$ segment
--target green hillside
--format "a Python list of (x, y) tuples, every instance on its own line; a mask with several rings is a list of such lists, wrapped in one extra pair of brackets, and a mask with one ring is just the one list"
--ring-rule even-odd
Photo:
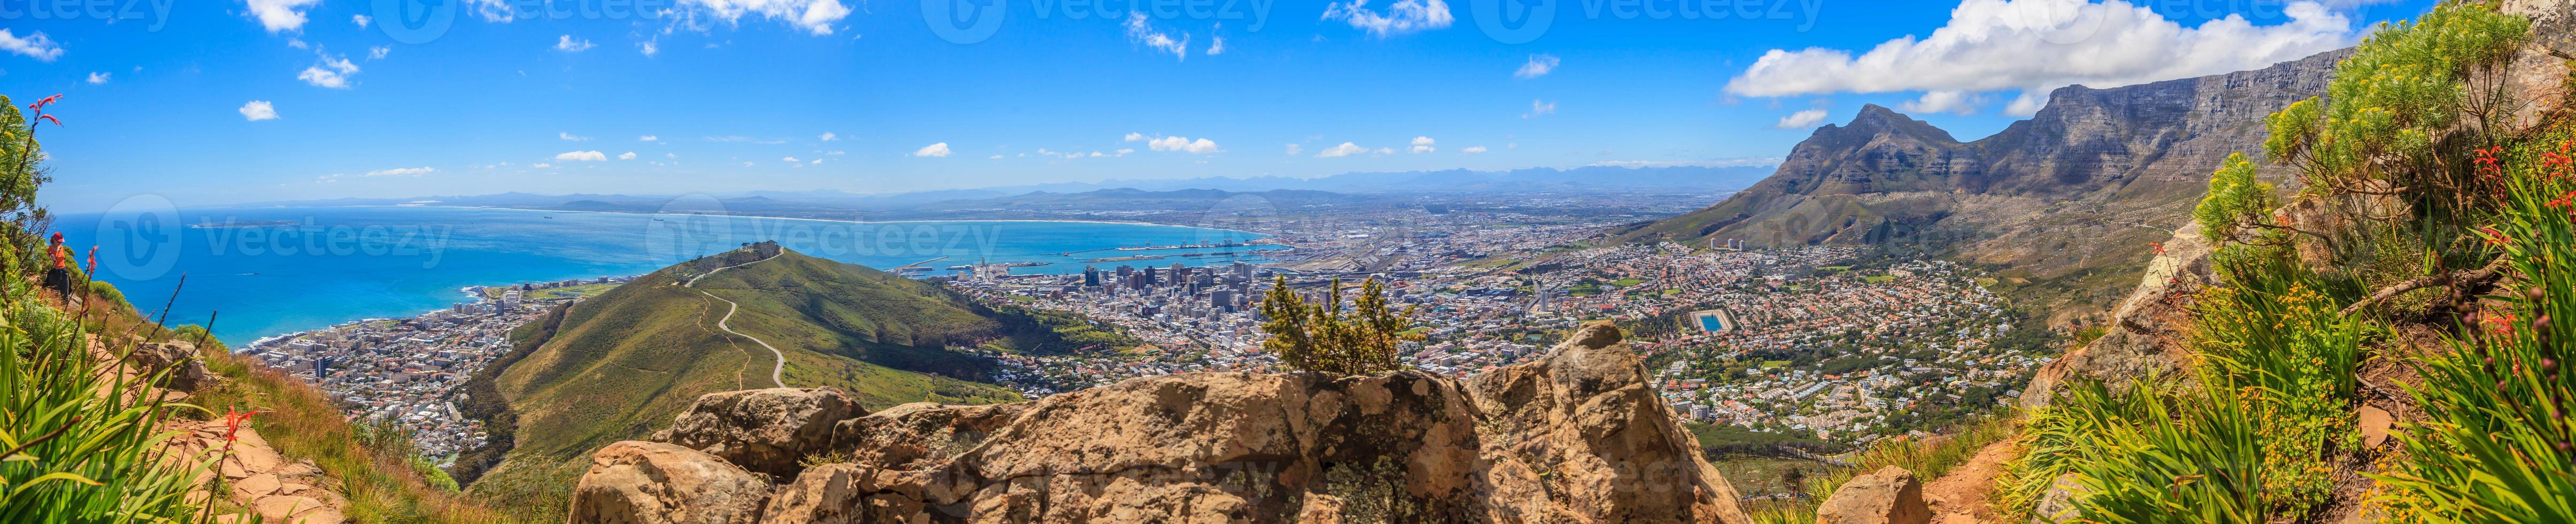
[(609, 443), (643, 437), (665, 425), (700, 394), (774, 387), (770, 374), (778, 359), (762, 345), (718, 328), (732, 302), (739, 306), (724, 326), (767, 343), (786, 355), (783, 378), (788, 387), (836, 386), (873, 410), (915, 401), (973, 404), (1019, 401), (1018, 393), (983, 382), (991, 365), (985, 360), (945, 349), (954, 346), (1050, 349), (1073, 344), (1025, 312), (990, 310), (932, 284), (868, 268), (786, 252), (760, 260), (749, 250), (738, 250), (665, 268), (571, 307), (550, 329), (540, 323), (514, 334), (526, 347), (502, 368), (487, 373), (491, 387), (468, 389), (502, 397), (518, 431), (505, 459), (472, 485), (481, 495), (547, 501), (539, 512), (554, 512), (593, 451)]

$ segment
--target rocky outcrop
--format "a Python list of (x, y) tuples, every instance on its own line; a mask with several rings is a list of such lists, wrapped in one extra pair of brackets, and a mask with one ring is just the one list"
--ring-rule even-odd
[(2154, 381), (2167, 376), (2180, 376), (2189, 355), (2186, 345), (2190, 309), (2198, 291), (2219, 281), (2211, 261), (2216, 249), (2200, 232), (2196, 225), (2186, 225), (2159, 246), (2138, 286), (2121, 302), (2105, 335), (2039, 368), (2020, 400), (2025, 407), (2047, 406), (2068, 385), (2081, 380), (2097, 380), (2118, 388), (2138, 380)]
[(832, 437), (835, 424), (864, 410), (839, 391), (828, 388), (806, 389), (776, 388), (707, 394), (696, 399), (657, 440), (691, 448), (753, 471), (781, 478), (792, 478), (802, 469), (798, 462), (810, 451), (824, 451)]
[[(2507, 98), (2505, 132), (2519, 133), (2541, 123), (2545, 112), (2563, 107), (2571, 88), (2571, 64), (2576, 64), (2576, 0), (2507, 0), (2498, 7), (2501, 12), (2531, 17), (2534, 39), (2512, 55), (2503, 68), (2481, 73), (2502, 75), (2500, 85)], [(2473, 81), (2470, 85), (2485, 85), (2482, 81)]]
[(192, 393), (211, 385), (217, 380), (199, 358), (196, 346), (187, 342), (172, 341), (168, 342), (147, 342), (139, 344), (124, 357), (126, 363), (134, 367), (137, 375), (149, 375), (153, 373), (166, 373), (159, 386), (172, 390)]
[(570, 522), (656, 524), (670, 523), (749, 524), (761, 521), (760, 513), (771, 487), (765, 479), (706, 453), (667, 443), (628, 441), (614, 443), (594, 454), (591, 466), (574, 490)]
[(1888, 466), (1875, 472), (1856, 476), (1836, 490), (1817, 510), (1817, 524), (1929, 524), (1932, 512), (1924, 499), (1922, 485), (1912, 472), (1901, 467)]
[(2077, 505), (2085, 496), (2086, 492), (2075, 473), (2066, 473), (2052, 480), (2050, 487), (2036, 504), (2033, 510), (2033, 517), (2029, 524), (2056, 524), (2077, 522), (2080, 512)]
[[(1496, 371), (1464, 382), (1408, 370), (1384, 376), (1331, 378), (1300, 374), (1202, 373), (1143, 378), (1025, 403), (994, 406), (904, 405), (836, 423), (827, 456), (848, 461), (813, 466), (769, 492), (758, 515), (763, 522), (1338, 522), (1342, 521), (1687, 522), (1748, 523), (1731, 488), (1702, 457), (1646, 380), (1649, 375), (1616, 328), (1604, 323), (1589, 326), (1541, 360)], [(574, 522), (603, 522), (627, 508), (680, 508), (706, 491), (640, 483), (642, 462), (664, 469), (723, 471), (733, 467), (722, 459), (677, 446), (629, 442), (602, 451), (576, 495)], [(664, 464), (630, 458), (647, 449), (696, 465)], [(727, 483), (726, 507), (740, 500)]]

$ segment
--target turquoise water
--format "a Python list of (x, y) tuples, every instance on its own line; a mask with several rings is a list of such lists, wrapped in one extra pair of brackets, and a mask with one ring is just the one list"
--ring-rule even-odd
[[(345, 207), (118, 211), (60, 217), (55, 225), (76, 248), (98, 245), (99, 279), (114, 283), (146, 314), (159, 312), (185, 274), (185, 283), (169, 313), (169, 324), (203, 324), (214, 314), (216, 335), (237, 346), (253, 340), (360, 319), (409, 316), (468, 300), (460, 287), (640, 274), (747, 242), (775, 239), (788, 248), (822, 258), (885, 269), (932, 260), (933, 275), (954, 274), (946, 267), (977, 262), (1049, 262), (1043, 266), (1013, 268), (1013, 274), (1079, 274), (1088, 259), (1190, 252), (1233, 251), (1236, 255), (1097, 263), (1103, 267), (1264, 261), (1256, 251), (1277, 246), (1141, 251), (1113, 248), (1217, 243), (1258, 239), (1264, 235), (1219, 229), (1093, 222), (851, 222), (671, 214), (659, 215), (423, 207)], [(225, 224), (229, 227), (183, 227), (179, 225)]]

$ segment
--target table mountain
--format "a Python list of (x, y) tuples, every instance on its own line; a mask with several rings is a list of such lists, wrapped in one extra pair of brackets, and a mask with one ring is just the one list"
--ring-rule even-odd
[(1756, 247), (1820, 244), (1875, 244), (1910, 248), (2000, 268), (2006, 289), (2049, 306), (2108, 303), (2126, 289), (2153, 251), (2151, 243), (2170, 237), (2205, 190), (2208, 176), (2230, 152), (2260, 153), (2265, 116), (2296, 101), (2323, 93), (2335, 63), (2350, 52), (2339, 50), (2258, 70), (2105, 89), (2072, 86), (2053, 91), (2050, 102), (2033, 116), (1984, 139), (1962, 142), (1939, 128), (1876, 105), (1866, 106), (1849, 124), (1823, 126), (1794, 148), (1772, 177), (1713, 206), (1689, 214), (1618, 231), (1619, 240), (1723, 245), (1731, 239)]

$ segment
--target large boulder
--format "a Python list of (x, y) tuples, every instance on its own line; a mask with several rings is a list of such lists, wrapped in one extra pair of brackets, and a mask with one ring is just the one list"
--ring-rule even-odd
[(568, 521), (577, 524), (595, 523), (636, 524), (748, 524), (759, 522), (762, 506), (771, 488), (765, 478), (706, 453), (668, 443), (625, 441), (612, 444), (594, 454), (591, 467), (574, 489), (572, 508)]
[(2211, 260), (2216, 250), (2195, 225), (2186, 225), (2161, 245), (2161, 251), (2151, 261), (2138, 287), (2121, 303), (2103, 336), (2038, 369), (2020, 401), (2026, 407), (2048, 406), (2068, 385), (2085, 380), (2098, 380), (2117, 387), (2139, 380), (2152, 381), (2179, 375), (2190, 355), (2187, 348), (2190, 310), (2199, 291), (2219, 281)]
[(125, 361), (135, 368), (135, 374), (142, 375), (167, 372), (160, 386), (173, 390), (184, 392), (194, 392), (211, 385), (217, 380), (200, 359), (195, 345), (184, 341), (148, 342), (139, 344), (124, 357)]
[(2532, 20), (2533, 40), (2508, 58), (2503, 68), (2492, 73), (2503, 75), (2500, 85), (2508, 99), (2503, 121), (2504, 132), (2519, 133), (2538, 125), (2548, 111), (2563, 108), (2570, 91), (2570, 64), (2576, 61), (2576, 0), (2506, 0), (2498, 7), (2501, 12), (2529, 16)]
[(803, 389), (775, 388), (707, 394), (698, 398), (658, 440), (704, 452), (749, 470), (782, 478), (792, 478), (802, 467), (798, 464), (803, 457), (828, 450), (836, 423), (859, 414), (864, 410), (839, 391), (828, 388)]
[(1923, 486), (1912, 472), (1901, 467), (1888, 466), (1878, 471), (1854, 477), (1837, 489), (1817, 510), (1817, 524), (1928, 524), (1933, 516), (1923, 497)]
[(1538, 362), (1506, 368), (1468, 384), (1412, 370), (1374, 377), (1326, 377), (1303, 374), (1202, 373), (1143, 378), (1020, 404), (976, 407), (905, 405), (840, 423), (834, 441), (853, 461), (809, 468), (769, 499), (763, 518), (775, 522), (953, 521), (957, 522), (1304, 521), (1687, 522), (1748, 523), (1730, 486), (1704, 460), (1646, 381), (1649, 376), (1613, 326), (1596, 323)]
[[(1498, 369), (1471, 379), (1467, 384), (1485, 418), (1484, 459), (1492, 464), (1486, 473), (1499, 491), (1497, 501), (1518, 508), (1515, 516), (1534, 521), (1657, 522), (1750, 522), (1734, 503), (1739, 496), (1703, 457), (1696, 439), (1683, 430), (1678, 418), (1652, 387), (1652, 375), (1612, 323), (1590, 323), (1536, 362)], [(1545, 493), (1520, 493), (1515, 482), (1534, 472), (1544, 472)], [(1531, 510), (1545, 507), (1546, 515)]]

